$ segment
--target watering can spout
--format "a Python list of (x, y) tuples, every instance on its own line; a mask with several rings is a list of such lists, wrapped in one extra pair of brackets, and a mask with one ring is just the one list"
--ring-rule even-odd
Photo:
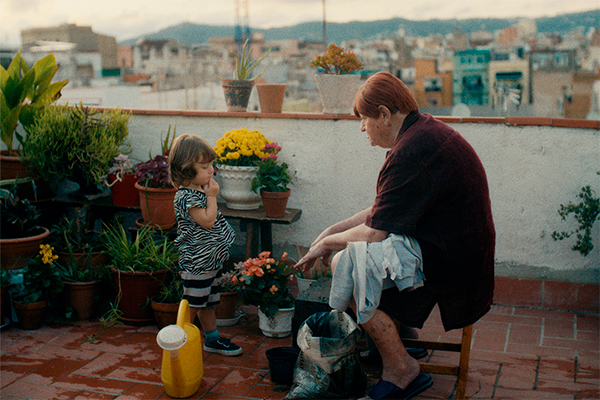
[(192, 396), (199, 388), (203, 374), (202, 350), (201, 345), (200, 333), (197, 327), (190, 323), (189, 305), (187, 300), (181, 300), (179, 308), (176, 325), (170, 325), (161, 329), (157, 336), (157, 342), (163, 350), (161, 377), (166, 392), (170, 397), (183, 398)]

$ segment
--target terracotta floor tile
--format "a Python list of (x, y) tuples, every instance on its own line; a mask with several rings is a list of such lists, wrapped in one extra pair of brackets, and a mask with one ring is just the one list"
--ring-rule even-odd
[(103, 379), (98, 377), (94, 377), (81, 375), (77, 375), (71, 374), (54, 383), (54, 387), (59, 387), (78, 390), (96, 392), (107, 394), (119, 395), (135, 384), (134, 382), (115, 379)]
[(100, 355), (94, 359), (88, 362), (79, 369), (75, 371), (76, 374), (87, 375), (101, 376), (105, 376), (116, 368), (127, 359), (127, 356), (122, 354), (109, 353), (105, 353)]
[(518, 389), (533, 390), (536, 382), (536, 368), (532, 366), (528, 366), (512, 364), (506, 364), (502, 365), (497, 383), (497, 386)]
[(166, 392), (162, 385), (158, 385), (143, 383), (137, 383), (128, 389), (122, 394), (118, 396), (115, 400), (130, 400), (151, 399), (155, 399), (159, 397)]
[(237, 368), (232, 371), (211, 389), (210, 393), (221, 394), (233, 396), (245, 396), (263, 377), (266, 373), (266, 371), (262, 371), (243, 368)]
[(160, 370), (155, 370), (139, 368), (120, 366), (106, 376), (106, 378), (115, 379), (126, 381), (131, 381), (151, 383), (158, 383), (162, 385), (160, 375), (161, 374)]
[(559, 319), (550, 318), (546, 318), (544, 325), (544, 336), (547, 337), (558, 338), (571, 339), (575, 339), (575, 321), (572, 322), (568, 321), (563, 321)]
[(79, 394), (80, 390), (46, 385), (35, 384), (19, 381), (2, 388), (2, 398), (9, 398), (13, 396), (17, 398), (38, 399), (69, 399)]
[(110, 400), (115, 399), (115, 396), (111, 394), (106, 394), (94, 392), (95, 393), (84, 391), (82, 391), (76, 396), (71, 399), (72, 400)]
[(85, 363), (84, 361), (64, 360), (55, 360), (50, 361), (26, 376), (21, 380), (25, 382), (49, 385), (69, 374), (80, 367)]
[(122, 365), (129, 367), (134, 367), (156, 369), (160, 369), (162, 362), (162, 350), (156, 344), (156, 347), (150, 346), (144, 350), (134, 354), (130, 354), (125, 356), (126, 361)]
[(542, 326), (524, 325), (515, 323), (511, 325), (508, 339), (509, 343), (514, 343), (536, 345), (541, 345)]
[(545, 380), (555, 380), (569, 382), (575, 382), (575, 359), (570, 360), (566, 359), (542, 358), (540, 362), (538, 374), (538, 379)]
[(286, 396), (289, 391), (290, 387), (284, 386), (262, 385), (257, 385), (245, 396), (248, 397), (262, 399), (282, 399)]
[(536, 400), (540, 399), (557, 400), (575, 400), (575, 394), (565, 393), (558, 393), (542, 391), (536, 390), (537, 391), (524, 390), (509, 388), (497, 387), (494, 393), (494, 399), (511, 400)]
[(559, 393), (571, 393), (587, 397), (588, 398), (600, 398), (600, 387), (594, 384), (576, 383), (569, 383), (561, 381), (549, 380), (539, 380), (537, 386), (537, 390), (541, 391)]
[(506, 351), (509, 353), (525, 355), (533, 355), (545, 357), (551, 357), (574, 358), (576, 353), (575, 349), (569, 348), (565, 348), (549, 346), (544, 345), (544, 346), (533, 345), (519, 344), (509, 343)]

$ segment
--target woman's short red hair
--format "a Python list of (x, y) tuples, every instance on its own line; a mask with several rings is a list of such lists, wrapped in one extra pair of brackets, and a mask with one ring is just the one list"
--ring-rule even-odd
[(385, 106), (394, 114), (399, 111), (403, 114), (407, 114), (418, 109), (418, 104), (407, 86), (399, 79), (393, 75), (387, 72), (378, 72), (370, 77), (360, 89), (355, 99), (354, 106), (354, 114), (358, 117), (364, 116), (374, 118), (378, 118), (380, 114), (379, 106)]

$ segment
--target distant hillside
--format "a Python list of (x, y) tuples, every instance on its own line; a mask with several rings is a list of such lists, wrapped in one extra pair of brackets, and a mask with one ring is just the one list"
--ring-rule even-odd
[[(469, 33), (480, 30), (484, 30), (492, 32), (515, 24), (519, 19), (493, 19), (441, 20), (415, 21), (399, 18), (367, 22), (327, 23), (327, 34), (328, 42), (341, 42), (345, 40), (372, 38), (390, 36), (402, 27), (408, 36), (427, 36), (433, 34), (445, 35), (453, 32), (457, 26), (462, 33)], [(234, 36), (234, 27), (183, 23), (143, 36), (150, 39), (166, 39), (171, 38), (183, 44), (195, 44), (206, 43), (210, 37)], [(586, 12), (539, 18), (535, 19), (539, 33), (567, 33), (576, 28), (581, 27), (586, 31), (590, 28), (600, 28), (600, 9)], [(297, 39), (316, 40), (322, 40), (322, 21), (314, 21), (286, 27), (266, 29), (254, 29), (254, 31), (265, 33), (265, 40)], [(133, 44), (138, 39), (134, 38), (119, 44)]]

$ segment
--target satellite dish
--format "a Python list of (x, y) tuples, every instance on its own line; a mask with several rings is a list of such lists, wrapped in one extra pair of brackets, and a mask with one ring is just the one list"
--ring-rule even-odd
[(451, 116), (462, 117), (469, 117), (471, 116), (471, 112), (469, 108), (466, 104), (462, 103), (459, 103), (452, 108), (451, 112)]

